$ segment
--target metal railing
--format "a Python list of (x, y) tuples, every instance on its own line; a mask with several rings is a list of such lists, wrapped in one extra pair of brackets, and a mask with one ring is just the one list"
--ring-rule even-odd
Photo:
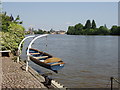
[(18, 63), (20, 58), (21, 52), (21, 47), (23, 42), (27, 39), (33, 37), (35, 37), (35, 35), (31, 35), (33, 36), (28, 36), (23, 39), (20, 43), (18, 47), (18, 53), (17, 51), (18, 54), (17, 61)]
[(44, 35), (40, 35), (34, 38), (30, 43), (27, 50), (27, 54), (26, 67), (26, 71), (28, 71), (28, 63), (30, 60), (30, 56), (29, 58), (30, 55), (29, 50), (31, 47), (34, 41), (38, 39), (39, 38), (44, 37), (50, 34), (42, 34)]
[(114, 80), (117, 84), (118, 82), (118, 89), (120, 90), (119, 85), (120, 87), (120, 81), (117, 79), (113, 77), (110, 77), (111, 85), (111, 90), (113, 90), (113, 82)]

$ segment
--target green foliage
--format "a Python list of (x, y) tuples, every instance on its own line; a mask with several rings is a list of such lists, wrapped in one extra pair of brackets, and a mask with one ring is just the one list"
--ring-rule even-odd
[(1, 40), (2, 38), (1, 42), (2, 48), (1, 46), (2, 50), (11, 50), (14, 55), (17, 54), (15, 53), (18, 48), (18, 46), (21, 41), (24, 37), (24, 31), (25, 29), (21, 26), (19, 21), (15, 21), (12, 15), (11, 16), (7, 16), (5, 12), (4, 14), (0, 14), (2, 15), (2, 30), (1, 34), (2, 32)]
[(106, 24), (103, 26), (98, 27), (100, 28), (96, 28), (96, 24), (94, 20), (92, 20), (92, 25), (90, 20), (86, 20), (88, 21), (86, 23), (84, 27), (81, 23), (79, 23), (74, 26), (69, 26), (68, 29), (67, 34), (72, 35), (120, 35), (120, 26), (114, 26), (109, 30), (106, 25)]
[(114, 35), (120, 35), (120, 26), (112, 26), (111, 30), (111, 34)]
[(109, 31), (106, 27), (102, 26), (99, 27), (99, 28), (95, 33), (99, 35), (109, 35), (110, 32)]
[(67, 34), (75, 35), (75, 30), (74, 26), (69, 26), (68, 29)]
[(107, 28), (106, 24), (104, 24), (104, 27)]
[(49, 33), (49, 32), (39, 29), (37, 30), (32, 31), (35, 33), (33, 34), (45, 34)]
[(10, 16), (6, 15), (6, 11), (5, 13), (0, 14), (2, 18), (2, 24), (1, 29), (2, 27), (2, 32), (8, 32), (8, 28), (11, 23), (22, 24), (22, 21), (18, 21), (20, 20), (19, 15), (17, 17), (14, 21), (14, 19), (12, 15)]
[(91, 27), (91, 21), (89, 20), (88, 19), (85, 25), (84, 29), (90, 29)]
[(12, 15), (10, 17), (10, 21), (14, 21), (14, 19)]
[(75, 30), (79, 30), (78, 31), (83, 29), (83, 25), (80, 23), (75, 25)]
[(92, 22), (92, 29), (95, 29), (96, 28), (96, 24), (94, 20)]
[(120, 35), (120, 26), (118, 26), (117, 33), (117, 35)]

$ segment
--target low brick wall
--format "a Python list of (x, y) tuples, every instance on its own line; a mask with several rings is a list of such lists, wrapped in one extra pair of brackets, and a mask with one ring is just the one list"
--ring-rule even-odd
[(11, 57), (11, 51), (9, 50), (5, 50), (7, 51), (0, 51), (0, 57)]

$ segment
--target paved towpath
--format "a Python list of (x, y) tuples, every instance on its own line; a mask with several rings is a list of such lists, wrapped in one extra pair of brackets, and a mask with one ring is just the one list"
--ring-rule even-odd
[(23, 64), (24, 63), (19, 62), (21, 63), (16, 63), (15, 61), (8, 57), (2, 57), (2, 88), (44, 88), (48, 89), (40, 82), (44, 82), (44, 78), (43, 77), (38, 75), (37, 72), (36, 72), (32, 69), (30, 68), (28, 72), (27, 72), (21, 68)]

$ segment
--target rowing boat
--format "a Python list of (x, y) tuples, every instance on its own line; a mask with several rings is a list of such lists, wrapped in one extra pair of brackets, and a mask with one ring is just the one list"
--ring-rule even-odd
[(35, 63), (41, 66), (51, 70), (57, 73), (58, 71), (59, 70), (63, 68), (65, 63), (59, 58), (55, 57), (54, 57), (51, 55), (47, 53), (40, 51), (36, 49), (30, 48), (29, 51), (30, 56), (30, 60), (31, 60)]

